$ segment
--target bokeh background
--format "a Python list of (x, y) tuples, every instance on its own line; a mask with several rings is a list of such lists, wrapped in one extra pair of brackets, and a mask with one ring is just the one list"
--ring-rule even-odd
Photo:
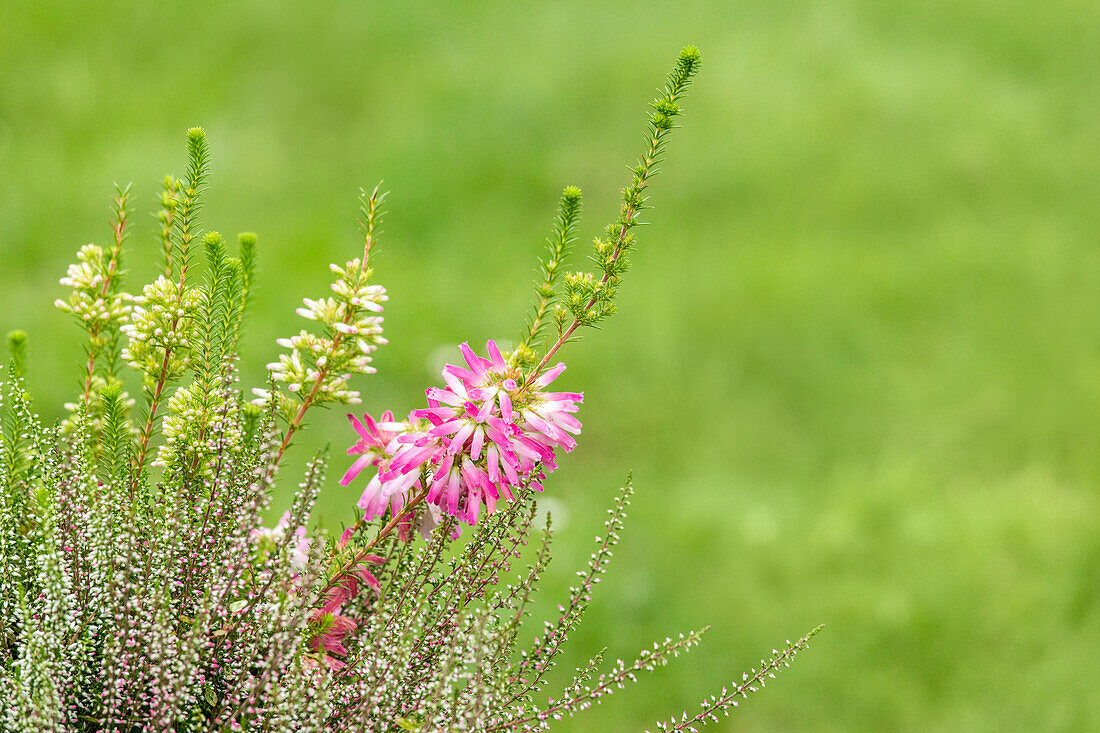
[[(226, 234), (255, 229), (261, 236), (261, 284), (243, 361), (246, 383), (259, 383), (277, 337), (295, 331), (298, 299), (326, 292), (328, 264), (356, 253), (356, 193), (382, 179), (392, 194), (376, 271), (391, 295), (378, 375), (360, 380), (368, 410), (414, 408), (458, 342), (515, 339), (528, 304), (534, 262), (564, 184), (585, 190), (584, 243), (614, 216), (625, 165), (637, 155), (646, 106), (682, 44), (697, 43), (705, 62), (651, 197), (654, 205), (614, 320), (566, 350), (565, 387), (586, 391), (584, 440), (548, 485), (562, 529), (541, 609), (552, 609), (586, 555), (616, 488), (631, 469), (638, 492), (625, 539), (567, 661), (576, 665), (601, 648), (624, 657), (665, 634), (711, 624), (703, 646), (561, 730), (633, 730), (697, 703), (783, 641), (824, 622), (827, 628), (791, 669), (714, 730), (1100, 730), (1100, 225), (1100, 5), (1085, 0), (728, 2), (287, 3), (3, 2), (0, 33), (0, 328), (30, 332), (32, 390), (47, 419), (76, 391), (80, 369), (76, 327), (49, 304), (63, 292), (57, 281), (81, 244), (107, 241), (111, 181), (135, 181), (138, 206), (129, 258), (133, 288), (155, 272), (153, 201), (161, 176), (184, 169), (184, 128), (204, 125), (215, 155), (205, 224)], [(336, 485), (351, 435), (339, 410), (316, 416), (295, 460), (331, 440), (337, 456), (320, 510), (329, 527), (348, 520), (357, 493)]]

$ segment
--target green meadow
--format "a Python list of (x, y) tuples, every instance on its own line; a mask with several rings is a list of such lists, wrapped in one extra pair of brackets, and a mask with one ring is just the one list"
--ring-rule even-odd
[[(64, 293), (57, 281), (81, 244), (108, 241), (112, 182), (134, 181), (137, 206), (128, 257), (130, 291), (156, 273), (154, 201), (163, 174), (183, 171), (185, 128), (204, 126), (214, 153), (204, 224), (225, 234), (259, 233), (259, 287), (241, 359), (243, 385), (261, 386), (278, 337), (298, 331), (300, 298), (325, 295), (332, 263), (357, 253), (357, 192), (381, 180), (390, 194), (375, 278), (389, 289), (385, 346), (375, 354), (378, 374), (357, 380), (367, 411), (414, 409), (462, 341), (516, 340), (528, 309), (536, 263), (563, 185), (580, 185), (586, 197), (574, 264), (581, 266), (591, 238), (615, 217), (626, 166), (639, 154), (646, 107), (682, 45), (698, 44), (704, 62), (659, 175), (615, 317), (560, 353), (570, 367), (554, 386), (584, 392), (582, 444), (547, 482), (546, 503), (558, 522), (556, 553), (537, 613), (550, 615), (588, 554), (616, 489), (631, 471), (637, 492), (626, 535), (557, 679), (601, 649), (624, 659), (665, 635), (711, 625), (701, 646), (560, 729), (641, 730), (717, 691), (786, 640), (827, 625), (796, 663), (712, 731), (1100, 730), (1100, 194), (1100, 4), (1078, 0), (1044, 3), (975, 1), (661, 2), (298, 3), (253, 0), (235, 3), (7, 2), (0, 13), (0, 329), (29, 332), (29, 388), (43, 417), (55, 420), (81, 384), (80, 330), (50, 304)], [(359, 489), (338, 486), (353, 434), (340, 410), (314, 415), (283, 476), (284, 501), (308, 455), (331, 442), (333, 457), (319, 511), (330, 529), (352, 520)]]

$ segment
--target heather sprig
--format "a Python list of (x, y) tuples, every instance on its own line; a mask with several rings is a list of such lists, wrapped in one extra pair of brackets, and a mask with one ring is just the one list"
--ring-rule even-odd
[(337, 276), (329, 287), (335, 296), (317, 299), (304, 298), (304, 307), (296, 309), (298, 315), (319, 325), (320, 334), (302, 329), (296, 336), (279, 339), (278, 344), (289, 351), (268, 365), (273, 381), (286, 389), (254, 389), (256, 405), (274, 404), (288, 425), (281, 449), (286, 449), (294, 435), (302, 426), (306, 413), (312, 406), (334, 403), (354, 404), (360, 401), (360, 393), (348, 387), (352, 375), (373, 373), (371, 353), (388, 342), (382, 336), (382, 304), (388, 300), (385, 287), (372, 283), (371, 255), (377, 240), (386, 194), (377, 187), (370, 194), (361, 189), (361, 210), (360, 229), (363, 240), (363, 256), (348, 261), (342, 266), (331, 263), (330, 270)]
[[(545, 622), (542, 636), (536, 637), (531, 648), (520, 652), (519, 660), (509, 672), (509, 679), (514, 681), (508, 704), (518, 706), (520, 710), (535, 709), (534, 694), (543, 688), (545, 675), (556, 665), (556, 658), (561, 652), (561, 647), (580, 622), (591, 601), (593, 589), (607, 569), (613, 554), (612, 550), (619, 540), (624, 524), (626, 511), (633, 491), (632, 482), (628, 479), (620, 491), (605, 523), (605, 535), (596, 538), (598, 548), (590, 557), (587, 568), (578, 574), (582, 581), (576, 586), (571, 588), (568, 605), (561, 608), (557, 622)], [(539, 720), (539, 712), (532, 712), (531, 717)]]
[(166, 175), (162, 182), (162, 190), (157, 199), (160, 208), (155, 215), (160, 225), (159, 240), (162, 258), (162, 267), (165, 277), (173, 279), (173, 233), (175, 226), (178, 197), (182, 182), (171, 175)]
[[(188, 322), (201, 337), (195, 339), (190, 366), (193, 376), (191, 384), (177, 388), (169, 399), (162, 427), (165, 442), (158, 451), (157, 464), (169, 471), (210, 471), (217, 450), (236, 452), (240, 447), (244, 427), (238, 422), (216, 426), (212, 423), (228, 401), (237, 401), (240, 397), (235, 391), (222, 389), (223, 377), (234, 355), (249, 292), (250, 278), (241, 259), (229, 256), (220, 234), (211, 231), (202, 239), (208, 265), (204, 286), (193, 291), (199, 294), (200, 304)], [(227, 441), (218, 446), (209, 438), (219, 427), (229, 431)], [(255, 239), (242, 234), (242, 251), (246, 252), (247, 243)]]
[(719, 721), (718, 714), (728, 717), (734, 709), (739, 706), (739, 697), (743, 699), (765, 687), (768, 679), (774, 679), (778, 671), (789, 666), (792, 659), (801, 651), (807, 648), (811, 639), (824, 627), (820, 625), (793, 643), (788, 639), (783, 650), (773, 649), (770, 657), (760, 661), (760, 667), (742, 674), (741, 682), (732, 686), (723, 687), (719, 693), (704, 699), (700, 704), (700, 711), (691, 717), (685, 710), (678, 721), (675, 717), (667, 721), (657, 722), (657, 729), (661, 731), (697, 731), (697, 726)]
[(99, 395), (109, 388), (122, 390), (124, 403), (127, 409), (135, 404), (122, 389), (119, 373), (122, 328), (130, 319), (133, 297), (120, 288), (125, 272), (122, 267), (123, 246), (129, 236), (131, 208), (131, 184), (123, 187), (116, 184), (113, 200), (112, 242), (106, 249), (96, 244), (86, 244), (77, 254), (77, 262), (71, 265), (59, 284), (73, 289), (67, 299), (57, 299), (54, 304), (63, 311), (72, 314), (88, 335), (85, 347), (87, 358), (80, 400), (63, 405), (70, 415), (62, 424), (66, 431), (75, 430), (75, 415), (83, 403), (88, 405), (94, 433), (101, 429), (106, 407)]
[(560, 347), (569, 341), (580, 326), (594, 326), (614, 313), (617, 292), (629, 264), (626, 253), (635, 246), (636, 240), (632, 231), (639, 223), (638, 217), (647, 206), (646, 189), (667, 147), (668, 135), (676, 126), (675, 119), (683, 112), (678, 101), (690, 85), (701, 64), (699, 50), (689, 45), (681, 51), (674, 69), (669, 75), (661, 94), (652, 102), (646, 136), (647, 147), (632, 170), (631, 183), (622, 190), (622, 201), (618, 219), (607, 226), (604, 237), (595, 237), (593, 252), (589, 259), (597, 269), (597, 273), (575, 271), (567, 272), (564, 277), (565, 293), (554, 312), (559, 336), (527, 376), (528, 382), (538, 377)]
[(190, 362), (197, 321), (205, 297), (211, 294), (189, 285), (188, 270), (193, 254), (192, 244), (198, 233), (198, 218), (210, 166), (208, 144), (205, 133), (200, 127), (187, 130), (188, 166), (185, 178), (164, 191), (176, 193), (171, 203), (172, 214), (165, 219), (171, 226), (167, 236), (162, 236), (166, 274), (144, 287), (142, 295), (135, 298), (135, 306), (131, 322), (121, 328), (130, 339), (122, 354), (123, 359), (142, 374), (147, 401), (147, 412), (134, 462), (133, 479), (130, 491), (132, 496), (140, 483), (164, 390), (169, 383), (182, 374)]
[(533, 366), (537, 358), (534, 353), (542, 344), (543, 334), (557, 296), (557, 283), (559, 276), (576, 240), (582, 197), (581, 190), (574, 186), (568, 186), (563, 191), (552, 234), (547, 240), (547, 256), (539, 261), (541, 279), (535, 287), (536, 301), (522, 339), (511, 354), (510, 361), (513, 365), (522, 368)]
[(83, 386), (82, 401), (87, 402), (92, 395), (93, 381), (97, 375), (97, 360), (104, 351), (108, 352), (109, 362), (104, 379), (115, 377), (119, 328), (126, 321), (131, 309), (129, 295), (121, 290), (123, 244), (127, 240), (130, 209), (131, 186), (120, 187), (116, 183), (113, 204), (114, 218), (112, 222), (113, 242), (108, 249), (92, 244), (84, 245), (77, 254), (78, 262), (69, 266), (66, 276), (60, 280), (60, 284), (73, 288), (68, 300), (58, 299), (54, 304), (60, 309), (73, 315), (88, 334), (87, 355), (87, 367)]

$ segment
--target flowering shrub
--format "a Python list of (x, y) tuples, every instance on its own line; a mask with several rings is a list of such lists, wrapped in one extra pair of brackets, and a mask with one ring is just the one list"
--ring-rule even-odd
[[(164, 181), (159, 215), (163, 273), (134, 297), (122, 291), (124, 243), (130, 229), (130, 188), (117, 190), (112, 245), (83, 247), (61, 283), (73, 291), (56, 305), (74, 316), (88, 336), (82, 392), (62, 425), (43, 427), (22, 387), (24, 336), (13, 333), (0, 454), (0, 697), (4, 731), (419, 730), (529, 730), (583, 709), (697, 643), (702, 632), (681, 635), (601, 672), (602, 654), (579, 670), (570, 686), (542, 703), (547, 674), (582, 615), (618, 541), (632, 488), (627, 481), (610, 512), (606, 530), (557, 618), (527, 645), (520, 633), (538, 582), (550, 559), (551, 523), (539, 530), (534, 496), (563, 453), (577, 447), (581, 392), (549, 391), (566, 366), (551, 363), (563, 345), (612, 314), (648, 185), (698, 63), (698, 51), (686, 48), (652, 109), (647, 146), (624, 193), (620, 216), (594, 244), (595, 273), (564, 271), (579, 217), (580, 191), (565, 189), (529, 322), (517, 347), (506, 353), (489, 340), (482, 355), (462, 343), (463, 365), (446, 365), (442, 385), (426, 389), (427, 406), (398, 421), (392, 413), (349, 415), (350, 463), (339, 484), (362, 486), (359, 517), (337, 538), (310, 527), (310, 512), (325, 483), (326, 455), (314, 456), (287, 511), (273, 529), (262, 524), (284, 455), (312, 406), (359, 403), (352, 377), (373, 372), (370, 353), (381, 346), (386, 290), (372, 281), (371, 261), (384, 197), (378, 190), (362, 196), (363, 255), (333, 269), (332, 293), (297, 310), (314, 327), (277, 342), (285, 350), (269, 367), (270, 381), (248, 402), (236, 384), (237, 347), (252, 288), (257, 237), (241, 234), (235, 257), (217, 232), (201, 233), (199, 216), (209, 163), (205, 133), (188, 131), (188, 172)], [(807, 644), (809, 635), (787, 646), (693, 714), (657, 724), (661, 730), (686, 730), (728, 711)], [(140, 401), (123, 391), (127, 383), (139, 385)]]

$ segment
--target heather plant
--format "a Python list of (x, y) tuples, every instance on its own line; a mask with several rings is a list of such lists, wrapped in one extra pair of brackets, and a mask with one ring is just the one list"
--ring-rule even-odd
[[(87, 358), (69, 417), (54, 427), (41, 424), (24, 389), (25, 335), (11, 334), (0, 458), (0, 617), (4, 655), (0, 668), (4, 731), (422, 730), (532, 730), (584, 709), (699, 643), (702, 630), (663, 640), (633, 659), (605, 665), (602, 652), (578, 670), (570, 684), (547, 699), (548, 675), (582, 616), (619, 540), (632, 490), (629, 479), (618, 493), (594, 552), (555, 618), (536, 634), (525, 632), (538, 583), (550, 560), (552, 529), (549, 515), (539, 528), (536, 498), (560, 457), (578, 446), (582, 392), (553, 390), (566, 365), (554, 361), (562, 347), (613, 314), (647, 193), (700, 58), (692, 46), (683, 51), (650, 113), (645, 150), (632, 170), (618, 218), (594, 241), (591, 272), (568, 270), (567, 260), (578, 233), (581, 193), (565, 188), (536, 286), (534, 307), (514, 348), (459, 346), (465, 364), (446, 366), (421, 407), (400, 420), (388, 411), (349, 416), (348, 465), (338, 485), (360, 491), (358, 514), (338, 537), (310, 524), (319, 492), (341, 490), (325, 480), (330, 457), (323, 451), (309, 462), (288, 509), (273, 527), (263, 526), (282, 461), (313, 407), (361, 402), (352, 380), (372, 372), (371, 353), (382, 345), (386, 289), (373, 281), (372, 254), (379, 240), (384, 193), (361, 194), (362, 255), (332, 268), (331, 293), (297, 309), (310, 326), (282, 340), (266, 384), (246, 395), (237, 382), (238, 345), (252, 290), (257, 249), (256, 235), (240, 234), (234, 253), (217, 232), (204, 232), (200, 216), (210, 163), (206, 135), (198, 128), (187, 131), (188, 166), (183, 178), (166, 177), (159, 197), (158, 236), (163, 272), (135, 296), (123, 291), (124, 247), (131, 230), (131, 189), (116, 190), (111, 244), (84, 246), (60, 283), (72, 291), (56, 305), (73, 316), (84, 332)], [(774, 652), (738, 682), (703, 701), (699, 710), (656, 724), (660, 730), (689, 730), (729, 712), (806, 646), (813, 632)]]

